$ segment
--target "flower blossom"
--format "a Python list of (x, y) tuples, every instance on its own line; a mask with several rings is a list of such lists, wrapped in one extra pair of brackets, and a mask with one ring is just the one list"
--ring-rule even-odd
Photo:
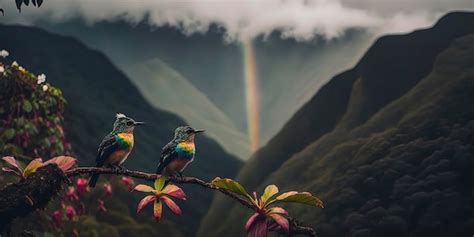
[(37, 84), (41, 84), (46, 81), (46, 76), (45, 74), (41, 74), (37, 76)]
[(5, 50), (1, 50), (0, 53), (0, 57), (7, 58), (5, 57), (9, 56), (9, 52)]

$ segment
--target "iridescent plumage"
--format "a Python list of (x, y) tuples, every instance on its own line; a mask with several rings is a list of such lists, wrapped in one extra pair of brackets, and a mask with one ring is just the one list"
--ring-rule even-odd
[[(116, 119), (114, 126), (113, 131), (106, 136), (104, 138), (99, 146), (97, 155), (96, 160), (96, 167), (108, 166), (113, 167), (119, 167), (127, 159), (133, 148), (134, 142), (134, 137), (133, 135), (134, 127), (144, 123), (140, 122), (137, 122), (130, 118), (122, 114), (117, 114)], [(95, 186), (99, 176), (98, 174), (92, 174), (89, 181), (89, 186), (93, 187)]]
[(194, 160), (195, 150), (194, 138), (196, 133), (203, 132), (203, 130), (196, 130), (188, 126), (183, 127), (178, 127), (175, 132), (175, 136), (173, 140), (168, 143), (162, 150), (160, 162), (156, 172), (160, 174), (167, 175), (172, 175), (176, 173), (180, 174), (186, 167), (190, 163)]

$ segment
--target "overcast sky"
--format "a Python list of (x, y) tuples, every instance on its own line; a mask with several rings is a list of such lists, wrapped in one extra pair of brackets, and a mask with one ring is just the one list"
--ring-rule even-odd
[(292, 37), (302, 40), (310, 39), (317, 34), (331, 38), (339, 36), (348, 28), (365, 28), (377, 34), (405, 32), (418, 28), (429, 26), (439, 16), (449, 11), (456, 10), (474, 10), (474, 0), (226, 0), (98, 0), (45, 0), (42, 8), (25, 7), (20, 15), (16, 10), (14, 0), (2, 1), (3, 7), (6, 11), (5, 22), (31, 23), (38, 19), (56, 21), (62, 21), (76, 17), (80, 17), (91, 23), (103, 20), (126, 19), (132, 22), (142, 21), (149, 14), (150, 24), (157, 26), (166, 25), (172, 25), (180, 28), (187, 33), (206, 30), (210, 24), (215, 23), (226, 29), (228, 40), (241, 40), (270, 33), (275, 30), (281, 30), (284, 37)]

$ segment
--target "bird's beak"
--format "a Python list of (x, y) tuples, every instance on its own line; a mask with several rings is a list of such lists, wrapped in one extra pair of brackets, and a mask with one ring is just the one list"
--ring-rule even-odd
[(195, 129), (194, 132), (194, 134), (201, 133), (205, 131), (206, 130), (199, 129)]
[(137, 126), (145, 124), (145, 122), (134, 122), (134, 126)]

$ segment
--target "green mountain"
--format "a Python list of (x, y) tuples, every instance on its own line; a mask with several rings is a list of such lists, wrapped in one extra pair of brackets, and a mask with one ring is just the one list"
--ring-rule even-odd
[[(68, 102), (65, 117), (66, 138), (72, 143), (74, 151), (81, 165), (94, 165), (97, 147), (103, 137), (111, 130), (116, 112), (122, 112), (138, 120), (147, 122), (147, 126), (137, 129), (135, 137), (136, 143), (135, 148), (131, 156), (124, 165), (128, 168), (150, 172), (154, 171), (159, 160), (161, 148), (173, 137), (175, 127), (186, 124), (183, 120), (172, 114), (155, 108), (149, 104), (138, 90), (124, 74), (114, 66), (108, 58), (99, 52), (88, 48), (76, 39), (52, 34), (36, 28), (29, 27), (0, 25), (1, 47), (10, 51), (9, 60), (15, 60), (36, 74), (45, 73), (48, 81), (61, 88)], [(188, 167), (185, 174), (199, 177), (208, 180), (216, 176), (233, 177), (242, 165), (240, 161), (226, 152), (213, 140), (204, 135), (197, 138), (197, 156), (193, 164)], [(179, 225), (187, 227), (180, 229), (188, 236), (196, 230), (199, 221), (208, 209), (213, 194), (195, 187), (183, 186), (190, 199), (183, 205), (184, 217), (175, 220)], [(131, 205), (136, 206), (134, 198), (130, 195)]]
[[(320, 197), (325, 203), (326, 209), (313, 211), (301, 206), (288, 206), (290, 214), (315, 227), (321, 236), (465, 236), (474, 233), (472, 214), (473, 209), (474, 171), (474, 139), (474, 26), (468, 22), (474, 22), (474, 13), (457, 12), (446, 15), (431, 28), (404, 35), (389, 35), (377, 40), (355, 67), (336, 76), (318, 91), (316, 95), (296, 113), (284, 127), (268, 144), (253, 155), (240, 172), (237, 179), (249, 190), (262, 190), (265, 185), (273, 183), (279, 185), (281, 190), (307, 190)], [(198, 236), (238, 236), (241, 232), (247, 211), (223, 198), (217, 197), (201, 225)]]
[[(211, 26), (207, 32), (189, 35), (183, 34), (181, 30), (172, 27), (164, 26), (158, 28), (150, 27), (146, 21), (133, 25), (122, 21), (100, 22), (90, 25), (78, 19), (59, 23), (38, 23), (38, 26), (57, 33), (74, 37), (82, 41), (90, 47), (102, 51), (125, 72), (129, 71), (130, 65), (145, 63), (158, 59), (177, 72), (208, 98), (211, 103), (231, 119), (238, 131), (247, 131), (247, 125), (243, 60), (243, 47), (240, 42), (224, 42), (225, 30), (216, 26)], [(281, 36), (278, 32), (254, 40), (254, 47), (256, 57), (261, 134), (260, 143), (265, 144), (304, 103), (308, 101), (316, 91), (336, 73), (342, 69), (352, 67), (360, 56), (370, 45), (375, 37), (368, 32), (354, 29), (335, 39), (326, 39), (320, 37), (311, 41), (299, 41)], [(195, 109), (205, 117), (209, 109), (204, 102)], [(142, 83), (139, 89), (150, 84), (145, 81), (149, 79), (132, 77), (135, 84)], [(226, 148), (234, 144), (224, 144), (228, 138), (221, 136), (222, 132), (216, 135)], [(238, 155), (248, 160), (249, 149)], [(225, 126), (226, 121), (216, 120), (216, 125)], [(182, 117), (187, 117), (183, 114), (176, 113)], [(155, 75), (162, 75), (157, 70)]]
[(133, 64), (122, 65), (121, 68), (126, 68), (126, 74), (137, 87), (143, 95), (154, 107), (162, 109), (181, 116), (190, 124), (195, 127), (201, 127), (206, 128), (206, 134), (218, 142), (228, 152), (243, 159), (250, 157), (250, 151), (248, 137), (242, 131), (237, 129), (235, 125), (231, 119), (211, 102), (209, 98), (195, 87), (182, 75), (158, 58)]

